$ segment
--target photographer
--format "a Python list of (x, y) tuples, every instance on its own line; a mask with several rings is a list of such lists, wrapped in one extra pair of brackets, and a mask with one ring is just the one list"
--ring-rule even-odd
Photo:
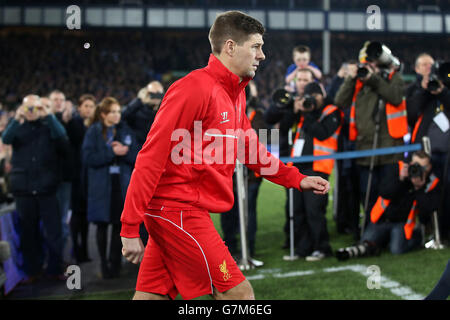
[[(336, 94), (335, 103), (338, 107), (345, 109), (350, 107), (349, 140), (355, 142), (355, 150), (366, 150), (389, 147), (393, 147), (403, 145), (403, 137), (407, 132), (406, 108), (404, 98), (404, 83), (399, 70), (399, 62), (390, 52), (388, 48), (376, 42), (366, 42), (360, 53), (360, 65), (356, 72), (348, 76)], [(369, 213), (381, 190), (379, 188), (382, 177), (396, 166), (398, 161), (402, 158), (400, 154), (358, 158), (356, 162), (359, 172), (361, 200), (365, 207), (366, 223)], [(365, 198), (368, 192), (368, 199)]]
[(336, 253), (337, 259), (344, 260), (351, 257), (370, 255), (377, 253), (388, 244), (391, 254), (402, 254), (420, 246), (422, 239), (421, 230), (414, 228), (417, 215), (420, 222), (424, 224), (428, 222), (433, 211), (438, 209), (441, 185), (439, 179), (433, 174), (430, 156), (423, 151), (416, 151), (413, 155), (410, 163), (399, 162), (396, 169), (387, 173), (380, 183), (384, 186), (370, 214), (370, 221), (362, 237), (360, 246), (341, 249)]
[[(437, 74), (439, 70), (436, 68), (434, 59), (428, 53), (422, 53), (417, 58), (415, 64), (415, 70), (417, 74), (417, 80), (408, 87), (406, 97), (408, 116), (408, 123), (412, 130), (412, 135), (411, 142), (421, 141), (423, 136), (427, 136), (430, 138), (433, 168), (437, 176), (443, 181), (443, 185), (449, 186), (450, 180), (450, 172), (447, 172), (446, 183), (443, 177), (444, 173), (445, 163), (448, 159), (448, 155), (450, 142), (450, 131), (445, 124), (450, 118), (450, 91), (444, 84)], [(450, 201), (449, 197), (444, 197), (445, 204), (442, 210), (443, 215), (439, 215), (440, 221), (442, 239), (449, 240), (450, 221)]]
[[(339, 109), (332, 105), (325, 106), (325, 100), (323, 90), (318, 83), (312, 82), (305, 86), (302, 97), (296, 96), (285, 108), (291, 122), (282, 123), (287, 128), (292, 128), (292, 140), (291, 157), (298, 157), (304, 155), (326, 155), (337, 151), (337, 141), (341, 126), (341, 113)], [(294, 190), (294, 219), (296, 227), (296, 252), (298, 256), (305, 257), (307, 261), (318, 261), (331, 254), (331, 250), (325, 217), (328, 197), (307, 192), (300, 193)], [(335, 160), (328, 159), (295, 165), (301, 170), (313, 175), (318, 175), (327, 180), (332, 171)]]
[(42, 105), (40, 98), (35, 95), (29, 95), (24, 98), (23, 103), (17, 110), (15, 116), (2, 134), (3, 143), (12, 145), (13, 152), (11, 164), (12, 168), (10, 175), (10, 190), (14, 196), (19, 217), (21, 248), (24, 260), (24, 271), (28, 277), (27, 282), (35, 282), (41, 273), (42, 263), (42, 236), (40, 232), (40, 222), (42, 221), (45, 242), (48, 249), (48, 260), (46, 273), (53, 279), (63, 279), (62, 246), (61, 213), (59, 209), (56, 193), (61, 179), (60, 165), (62, 156), (67, 153), (67, 136), (64, 128), (52, 113), (51, 109)]
[(138, 92), (138, 97), (131, 101), (124, 109), (122, 113), (122, 118), (135, 133), (139, 149), (141, 148), (145, 141), (150, 128), (153, 122), (163, 96), (164, 90), (162, 84), (158, 81), (152, 81)]
[[(293, 100), (292, 103), (281, 106), (275, 103), (270, 106), (264, 114), (264, 121), (269, 125), (279, 124), (279, 152), (281, 158), (290, 155), (292, 137), (290, 137), (290, 129), (294, 123), (294, 117)], [(314, 76), (310, 69), (300, 69), (294, 72), (295, 76), (295, 95), (302, 95), (306, 85), (314, 81)], [(286, 196), (285, 211), (286, 221), (284, 227), (284, 231), (286, 236), (286, 240), (283, 246), (283, 249), (289, 248), (289, 205), (289, 192), (286, 188)]]
[[(360, 201), (359, 193), (360, 195), (358, 172), (355, 159), (344, 159), (342, 160), (337, 160), (337, 174), (335, 182), (337, 186), (337, 206), (335, 214), (336, 228), (339, 233), (344, 233), (353, 234), (355, 240), (360, 240), (359, 223)], [(354, 60), (350, 60), (343, 63), (337, 73), (333, 78), (331, 83), (327, 88), (327, 97), (330, 101), (334, 101), (334, 98), (341, 85), (348, 76), (354, 77), (357, 73), (358, 61)], [(348, 139), (350, 112), (350, 107), (344, 110), (344, 114), (341, 134), (339, 135), (338, 152), (352, 151), (355, 149), (354, 142)]]

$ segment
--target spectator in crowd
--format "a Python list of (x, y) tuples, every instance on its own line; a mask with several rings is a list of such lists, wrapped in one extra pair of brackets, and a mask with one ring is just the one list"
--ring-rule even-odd
[[(134, 134), (125, 123), (121, 121), (121, 108), (119, 102), (114, 97), (106, 97), (98, 105), (95, 116), (95, 122), (86, 132), (82, 147), (82, 156), (84, 164), (87, 168), (88, 182), (88, 188), (87, 209), (88, 221), (95, 223), (97, 227), (96, 239), (101, 262), (101, 274), (104, 279), (118, 277), (121, 269), (122, 245), (120, 235), (120, 218), (127, 189), (137, 152), (137, 142)], [(107, 254), (108, 238), (108, 225), (112, 225), (109, 255)]]
[[(291, 127), (292, 127), (294, 116), (292, 107), (289, 107), (289, 112), (284, 112), (280, 109), (278, 104), (272, 103), (270, 107), (266, 111), (264, 115), (264, 119), (267, 124), (272, 125), (279, 124), (280, 133), (279, 134), (279, 151), (280, 157), (290, 156), (293, 140)], [(306, 85), (314, 81), (313, 73), (308, 69), (301, 69), (294, 72), (297, 74), (295, 81), (296, 94), (301, 96)], [(289, 190), (286, 189), (285, 217), (286, 219), (284, 226), (285, 238), (285, 242), (283, 246), (284, 249), (289, 248), (290, 239), (289, 222)]]
[(77, 263), (90, 262), (88, 251), (88, 234), (89, 226), (87, 218), (87, 169), (82, 162), (81, 150), (84, 137), (87, 130), (93, 122), (96, 108), (96, 98), (91, 94), (83, 94), (78, 101), (77, 113), (71, 118), (67, 124), (67, 132), (72, 146), (73, 154), (73, 164), (74, 178), (72, 182), (71, 194), (72, 212), (70, 223), (71, 236), (74, 256)]
[(296, 75), (295, 71), (302, 69), (309, 69), (313, 74), (314, 79), (320, 80), (322, 78), (322, 74), (318, 66), (311, 62), (311, 51), (309, 47), (304, 45), (300, 45), (293, 48), (292, 56), (294, 63), (289, 66), (286, 72), (285, 79), (286, 85), (285, 89), (291, 92), (295, 92), (296, 87), (295, 86), (295, 81)]
[(152, 81), (145, 87), (139, 90), (137, 98), (131, 101), (122, 113), (122, 118), (135, 133), (139, 149), (141, 148), (144, 143), (162, 99), (164, 91), (162, 84), (158, 81)]
[[(429, 86), (430, 75), (434, 59), (428, 53), (422, 53), (417, 58), (415, 64), (415, 69), (417, 76), (417, 80), (408, 87), (406, 97), (409, 126), (412, 128), (412, 133), (411, 142), (420, 142), (423, 136), (428, 136), (430, 139), (432, 158), (431, 156), (434, 171), (441, 180), (444, 186), (450, 186), (450, 169), (445, 174), (445, 163), (449, 161), (450, 141), (450, 131), (448, 124), (450, 117), (450, 91), (439, 79), (435, 88)], [(439, 211), (440, 229), (443, 240), (450, 240), (450, 197), (443, 195), (443, 206)], [(443, 191), (448, 189), (443, 187)]]
[[(147, 137), (150, 128), (153, 123), (156, 114), (162, 99), (164, 91), (162, 84), (158, 81), (151, 81), (148, 85), (140, 89), (137, 97), (129, 103), (122, 113), (122, 118), (134, 132), (137, 140), (139, 150), (141, 149)], [(148, 233), (143, 223), (140, 228), (141, 239), (142, 239), (144, 245), (146, 245), (148, 237)]]
[[(252, 258), (255, 254), (255, 243), (257, 227), (257, 199), (260, 185), (262, 181), (262, 178), (249, 169), (248, 174), (247, 188), (246, 192), (247, 198), (248, 217), (247, 234), (249, 253)], [(237, 256), (237, 239), (236, 237), (239, 232), (239, 217), (236, 182), (235, 176), (233, 176), (233, 188), (235, 201), (231, 210), (225, 213), (220, 216), (221, 225), (224, 236), (224, 240), (230, 251), (233, 256)], [(259, 130), (268, 128), (264, 121), (264, 107), (258, 102), (258, 94), (256, 85), (252, 79), (246, 88), (246, 100), (247, 106), (246, 108), (247, 114), (253, 129), (257, 132), (260, 139)]]
[[(74, 158), (73, 155), (73, 148), (71, 144), (70, 135), (69, 138), (69, 143), (67, 148), (68, 152), (65, 158), (61, 159), (62, 163), (62, 181), (57, 191), (57, 198), (59, 202), (59, 207), (61, 211), (62, 235), (63, 246), (63, 252), (70, 236), (69, 216), (71, 208), (71, 193), (72, 181), (75, 173), (73, 163)], [(67, 101), (64, 93), (58, 90), (53, 90), (48, 97), (52, 112), (65, 128), (67, 133), (67, 125), (71, 118), (73, 109), (71, 103)], [(43, 103), (48, 103), (45, 99)]]
[[(359, 193), (360, 195), (358, 172), (355, 159), (345, 159), (343, 160), (337, 160), (337, 178), (335, 181), (337, 185), (337, 205), (335, 214), (336, 228), (339, 233), (348, 233), (353, 234), (355, 240), (360, 240), (359, 223), (360, 202)], [(357, 70), (357, 60), (351, 60), (342, 64), (336, 76), (334, 76), (330, 84), (327, 88), (327, 99), (332, 103), (337, 92), (347, 76), (355, 77)], [(339, 136), (338, 152), (353, 151), (355, 148), (354, 142), (348, 139), (349, 129), (350, 109), (348, 108), (343, 110), (344, 114), (341, 133)]]
[[(347, 76), (337, 93), (335, 99), (335, 104), (344, 110), (350, 107), (349, 140), (355, 141), (355, 150), (364, 150), (403, 145), (403, 137), (407, 132), (406, 108), (404, 98), (404, 84), (400, 72), (397, 72), (394, 66), (381, 66), (375, 61), (367, 61), (365, 54), (366, 45), (360, 51), (360, 62), (364, 63), (367, 74), (362, 78), (354, 74)], [(396, 166), (398, 161), (403, 158), (400, 154), (361, 158), (356, 159), (360, 182), (361, 202), (365, 207), (365, 221), (363, 229), (368, 221), (369, 214), (380, 192), (381, 179)], [(369, 188), (368, 201), (366, 204), (366, 194)], [(371, 184), (368, 183), (371, 176)]]
[[(8, 188), (8, 176), (11, 169), (11, 160), (12, 152), (11, 145), (5, 145), (1, 139), (0, 142), (0, 203), (9, 201), (13, 201), (9, 195)], [(8, 124), (9, 118), (7, 112), (3, 110), (2, 104), (0, 102), (0, 136), (4, 131)]]
[[(57, 189), (61, 180), (60, 160), (67, 150), (67, 138), (65, 130), (48, 107), (42, 105), (39, 97), (35, 95), (27, 95), (16, 112), (15, 118), (11, 120), (2, 137), (4, 143), (12, 145), (13, 153), (11, 162), (12, 168), (10, 175), (10, 190), (14, 196), (19, 217), (21, 250), (23, 254), (24, 264), (24, 271), (28, 277), (26, 282), (34, 282), (40, 276), (43, 262), (42, 241), (42, 235), (48, 250), (48, 257), (46, 273), (50, 277), (56, 279), (63, 279), (62, 251), (61, 214), (56, 196)], [(43, 235), (40, 232), (40, 222), (43, 226)]]
[(368, 255), (379, 252), (383, 248), (387, 246), (392, 254), (402, 254), (419, 247), (422, 242), (422, 234), (419, 228), (415, 228), (417, 215), (421, 224), (426, 224), (430, 219), (432, 212), (438, 208), (439, 203), (441, 183), (433, 172), (430, 156), (423, 151), (416, 151), (413, 155), (410, 163), (399, 162), (397, 166), (386, 172), (381, 181), (383, 187), (377, 200), (370, 213), (370, 221), (361, 238), (362, 250), (353, 250), (340, 249), (337, 253), (337, 258), (343, 260), (349, 258), (349, 252), (353, 252), (357, 255)]

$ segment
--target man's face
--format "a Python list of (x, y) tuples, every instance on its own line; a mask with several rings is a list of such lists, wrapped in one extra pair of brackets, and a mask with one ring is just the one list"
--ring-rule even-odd
[(427, 55), (424, 55), (417, 59), (416, 65), (415, 68), (416, 73), (422, 75), (422, 76), (426, 76), (430, 74), (432, 65), (434, 64), (434, 60), (431, 56)]
[(63, 93), (52, 93), (49, 98), (50, 98), (52, 108), (53, 112), (62, 112), (64, 111), (65, 103), (65, 97)]
[(157, 81), (153, 81), (147, 85), (147, 89), (150, 95), (149, 105), (158, 105), (161, 101), (162, 100), (161, 98), (151, 97), (155, 94), (162, 94), (164, 93), (164, 89), (161, 83)]
[(249, 77), (253, 78), (255, 76), (257, 68), (259, 65), (260, 61), (264, 60), (265, 56), (262, 49), (264, 42), (261, 34), (253, 34), (249, 36), (248, 40), (241, 45), (236, 44), (235, 54), (233, 57), (233, 61), (235, 72), (240, 78)]
[(310, 61), (310, 53), (308, 52), (303, 52), (303, 53), (296, 51), (295, 53), (294, 51), (293, 58), (294, 62), (298, 68), (306, 68), (308, 65)]
[(412, 183), (415, 187), (420, 188), (425, 184), (426, 178), (430, 173), (432, 168), (430, 161), (428, 158), (421, 158), (415, 155), (413, 155), (412, 159), (409, 165), (411, 166), (412, 165), (417, 164), (421, 166), (424, 169), (422, 177), (410, 177), (410, 179)]
[(78, 108), (78, 112), (79, 112), (81, 118), (86, 119), (90, 119), (94, 117), (95, 109), (95, 103), (91, 100), (88, 99), (84, 101), (83, 102)]
[(303, 94), (304, 89), (307, 84), (313, 81), (312, 75), (311, 72), (303, 71), (301, 72), (297, 72), (297, 76), (296, 81), (295, 83), (297, 92), (299, 95)]
[(25, 119), (27, 121), (34, 121), (38, 119), (39, 117), (39, 110), (42, 106), (40, 99), (36, 96), (31, 95), (26, 97), (25, 98), (23, 102)]

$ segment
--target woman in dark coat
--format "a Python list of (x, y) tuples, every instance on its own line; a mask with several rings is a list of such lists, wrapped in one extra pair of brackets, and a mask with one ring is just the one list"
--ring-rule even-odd
[[(97, 224), (97, 244), (101, 261), (101, 270), (103, 278), (119, 277), (121, 262), (121, 257), (120, 218), (127, 189), (138, 150), (135, 137), (131, 130), (121, 120), (121, 108), (119, 103), (115, 98), (105, 97), (97, 107), (94, 124), (87, 131), (83, 142), (82, 151), (83, 160), (88, 172), (88, 190), (87, 207), (88, 221)], [(107, 256), (107, 241), (108, 227), (111, 223), (112, 227), (110, 243), (109, 260)]]

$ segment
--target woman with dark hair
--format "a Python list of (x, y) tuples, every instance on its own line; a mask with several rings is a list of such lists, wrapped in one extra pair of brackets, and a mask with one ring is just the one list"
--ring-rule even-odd
[(77, 264), (91, 261), (88, 252), (88, 232), (87, 209), (87, 171), (85, 167), (82, 163), (81, 151), (83, 140), (87, 130), (92, 123), (94, 118), (96, 107), (96, 98), (91, 94), (83, 94), (79, 99), (78, 103), (77, 114), (68, 122), (67, 127), (68, 134), (72, 144), (74, 153), (74, 178), (72, 182), (72, 215), (70, 221), (70, 225), (73, 248), (73, 253)]
[[(83, 142), (82, 153), (84, 164), (87, 168), (88, 183), (87, 210), (88, 221), (97, 224), (97, 244), (101, 261), (101, 272), (104, 279), (119, 276), (121, 265), (121, 251), (122, 247), (120, 235), (120, 219), (126, 192), (138, 150), (134, 134), (121, 120), (121, 107), (118, 101), (112, 97), (105, 97), (98, 106), (95, 115), (94, 122), (87, 131)], [(110, 237), (110, 244), (109, 257), (107, 257), (108, 225), (112, 225), (112, 231)]]

